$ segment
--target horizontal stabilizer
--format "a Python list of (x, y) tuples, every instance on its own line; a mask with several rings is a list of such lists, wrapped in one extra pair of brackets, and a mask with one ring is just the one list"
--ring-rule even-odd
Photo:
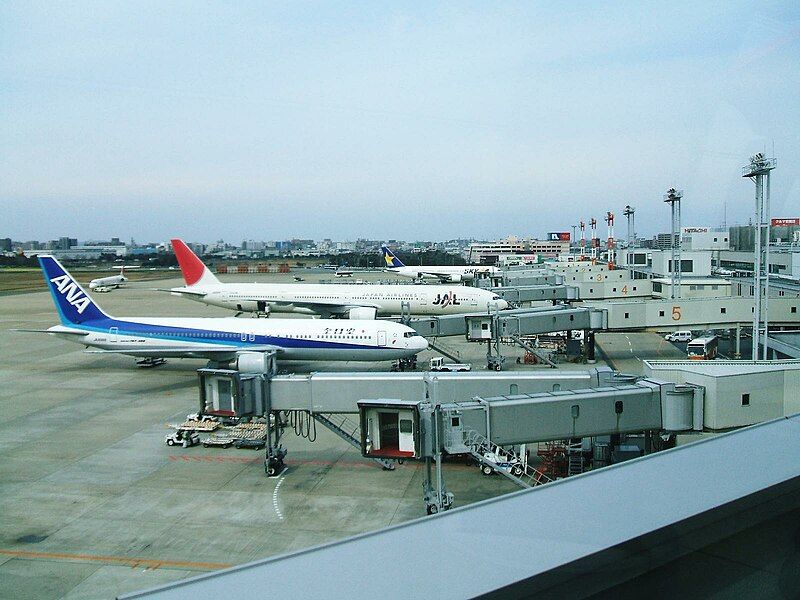
[(80, 336), (85, 336), (89, 333), (85, 331), (76, 330), (72, 330), (65, 328), (57, 330), (39, 329), (27, 329), (19, 328), (17, 329), (11, 329), (10, 331), (18, 332), (35, 333), (65, 334)]

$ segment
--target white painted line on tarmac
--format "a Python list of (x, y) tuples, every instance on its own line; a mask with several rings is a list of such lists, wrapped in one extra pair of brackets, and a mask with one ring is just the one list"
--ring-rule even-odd
[(280, 476), (276, 486), (273, 492), (272, 500), (274, 509), (280, 520), (283, 520), (284, 518), (281, 511), (279, 507), (278, 498), (278, 492), (280, 487), (285, 479), (285, 475), (287, 468), (284, 468)]

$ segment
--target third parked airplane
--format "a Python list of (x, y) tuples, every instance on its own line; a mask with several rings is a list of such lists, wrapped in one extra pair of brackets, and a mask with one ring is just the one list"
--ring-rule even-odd
[(243, 312), (292, 312), (363, 319), (403, 314), (403, 303), (408, 305), (408, 313), (416, 315), (437, 315), (476, 312), (508, 308), (508, 303), (491, 291), (463, 286), (426, 285), (330, 284), (221, 283), (181, 239), (173, 239), (172, 244), (185, 280), (186, 286), (170, 289), (172, 293), (211, 305), (224, 307)]
[(386, 267), (386, 271), (405, 277), (419, 280), (428, 279), (444, 282), (450, 282), (471, 281), (479, 273), (495, 274), (500, 272), (498, 267), (485, 265), (449, 266), (407, 266), (386, 246), (382, 246), (381, 250)]

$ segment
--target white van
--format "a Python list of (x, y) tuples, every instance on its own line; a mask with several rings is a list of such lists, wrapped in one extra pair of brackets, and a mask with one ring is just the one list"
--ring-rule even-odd
[(665, 335), (664, 339), (671, 342), (688, 342), (692, 340), (694, 336), (691, 331), (687, 330), (682, 330), (678, 331), (672, 332)]

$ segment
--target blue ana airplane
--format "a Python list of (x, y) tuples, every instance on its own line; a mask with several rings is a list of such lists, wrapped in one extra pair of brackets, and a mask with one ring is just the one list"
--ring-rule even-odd
[(62, 323), (43, 331), (97, 349), (89, 352), (115, 353), (150, 358), (174, 357), (183, 358), (203, 358), (223, 362), (236, 359), (240, 352), (257, 352), (276, 351), (278, 359), (292, 360), (367, 361), (391, 360), (413, 356), (428, 347), (427, 341), (409, 327), (390, 321), (302, 319), (278, 320), (226, 318), (154, 318), (146, 317), (116, 318), (103, 311), (53, 256), (40, 256), (39, 260)]
[(484, 265), (460, 266), (406, 266), (385, 244), (381, 249), (385, 264), (385, 271), (397, 274), (401, 276), (420, 280), (425, 279), (435, 279), (446, 283), (465, 281), (471, 281), (478, 273), (496, 274), (500, 271), (497, 267)]

